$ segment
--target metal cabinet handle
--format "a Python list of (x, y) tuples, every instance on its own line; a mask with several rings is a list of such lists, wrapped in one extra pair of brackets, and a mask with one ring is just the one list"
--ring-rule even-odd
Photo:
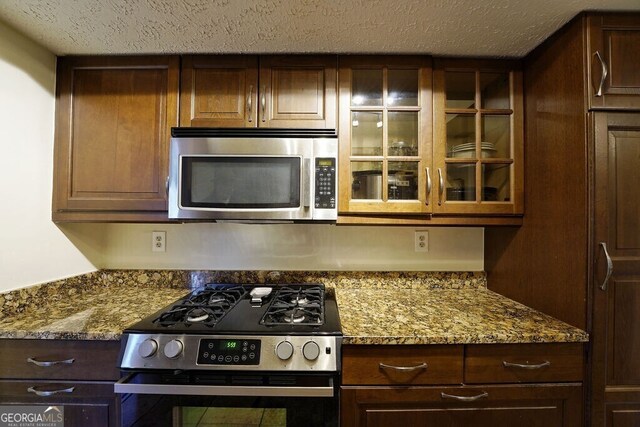
[(37, 395), (42, 397), (46, 397), (61, 393), (73, 393), (75, 389), (75, 387), (71, 387), (64, 389), (55, 390), (47, 391), (38, 390), (34, 387), (28, 387), (27, 392), (33, 393)]
[(61, 364), (70, 364), (74, 363), (75, 359), (73, 358), (68, 359), (64, 360), (50, 361), (39, 361), (33, 358), (30, 357), (26, 359), (28, 363), (32, 363), (38, 366), (43, 367), (48, 367)]
[(439, 195), (438, 204), (441, 205), (442, 205), (444, 189), (444, 181), (441, 168), (438, 168), (439, 184)]
[(432, 183), (430, 175), (430, 171), (429, 167), (425, 167), (426, 179), (426, 205), (428, 206), (430, 202), (430, 196), (432, 189)]
[(532, 370), (540, 369), (551, 365), (551, 361), (544, 361), (543, 363), (537, 364), (531, 364), (527, 363), (523, 364), (509, 362), (507, 361), (503, 361), (503, 366), (506, 368), (512, 367), (517, 368)]
[(441, 398), (444, 399), (451, 399), (466, 402), (472, 402), (483, 398), (487, 398), (489, 396), (487, 392), (482, 392), (481, 394), (474, 396), (461, 396), (453, 395), (442, 392), (441, 393)]
[(388, 365), (383, 363), (379, 363), (379, 369), (388, 369), (405, 372), (419, 370), (426, 370), (428, 367), (427, 363), (421, 363), (421, 364), (414, 366), (398, 366)]
[(609, 280), (613, 272), (613, 263), (611, 258), (608, 252), (607, 246), (605, 242), (600, 242), (599, 244), (603, 249), (606, 259), (607, 265), (607, 269), (605, 278), (603, 282), (600, 286), (601, 291), (606, 291), (608, 283)]
[(600, 82), (597, 90), (595, 94), (596, 98), (602, 96), (602, 92), (603, 88), (606, 78), (608, 75), (608, 71), (607, 66), (602, 57), (599, 51), (597, 51), (592, 55), (595, 57), (600, 61), (602, 71), (601, 76)]
[(249, 122), (252, 122), (252, 99), (253, 85), (250, 85), (249, 90), (249, 94), (247, 99), (248, 119)]
[(266, 108), (266, 86), (263, 86), (262, 90), (261, 99), (261, 116), (262, 122), (265, 122), (266, 120), (265, 114)]

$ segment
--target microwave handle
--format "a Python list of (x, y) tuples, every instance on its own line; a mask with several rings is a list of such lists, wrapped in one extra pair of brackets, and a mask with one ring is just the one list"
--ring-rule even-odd
[(303, 206), (308, 209), (311, 205), (311, 161), (308, 157), (303, 160)]

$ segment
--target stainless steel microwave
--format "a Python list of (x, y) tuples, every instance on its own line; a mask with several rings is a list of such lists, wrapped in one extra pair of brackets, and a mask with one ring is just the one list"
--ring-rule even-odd
[(335, 130), (289, 129), (237, 129), (173, 128), (170, 149), (168, 191), (169, 219), (199, 220), (230, 220), (264, 222), (289, 221), (293, 222), (316, 221), (335, 221), (337, 217), (337, 192), (338, 142)]

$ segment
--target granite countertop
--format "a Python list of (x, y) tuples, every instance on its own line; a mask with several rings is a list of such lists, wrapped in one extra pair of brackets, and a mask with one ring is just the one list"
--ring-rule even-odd
[[(322, 282), (335, 291), (344, 335), (344, 344), (448, 344), (481, 343), (581, 342), (589, 340), (585, 332), (486, 289), (486, 281), (481, 273), (285, 273), (272, 279), (285, 283)], [(70, 279), (0, 295), (0, 338), (118, 340), (125, 328), (170, 304), (204, 282), (213, 280), (222, 283), (265, 283), (265, 275), (260, 273), (233, 273), (196, 275), (192, 272), (164, 271), (119, 271), (115, 272), (96, 272)]]
[(459, 344), (581, 342), (588, 342), (588, 335), (583, 331), (484, 288), (472, 289), (438, 289), (414, 287), (402, 290), (385, 288), (337, 289), (336, 293), (344, 338), (342, 344)]

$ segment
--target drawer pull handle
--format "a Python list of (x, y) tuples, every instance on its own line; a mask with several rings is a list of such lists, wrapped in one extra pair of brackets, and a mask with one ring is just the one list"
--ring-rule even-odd
[(73, 358), (68, 359), (64, 360), (52, 361), (39, 361), (33, 358), (29, 357), (28, 359), (27, 357), (27, 362), (32, 363), (38, 366), (43, 367), (47, 367), (54, 366), (60, 364), (71, 364), (75, 362), (75, 359)]
[(503, 365), (506, 369), (507, 368), (511, 367), (532, 370), (539, 369), (552, 365), (550, 361), (544, 361), (543, 363), (537, 364), (530, 364), (528, 363), (522, 364), (503, 361)]
[(396, 366), (388, 365), (383, 363), (379, 363), (379, 368), (382, 369), (390, 369), (398, 371), (408, 372), (409, 371), (422, 370), (426, 370), (428, 367), (427, 363), (422, 363), (418, 365), (414, 366)]
[(33, 393), (37, 395), (42, 397), (46, 397), (61, 393), (73, 393), (75, 389), (75, 387), (71, 387), (64, 389), (54, 390), (48, 391), (38, 390), (34, 387), (29, 387), (27, 390), (28, 392)]
[(461, 396), (453, 395), (442, 392), (441, 393), (441, 398), (444, 399), (451, 399), (466, 402), (472, 402), (483, 398), (487, 398), (489, 396), (488, 392), (482, 392), (481, 394), (473, 396)]

